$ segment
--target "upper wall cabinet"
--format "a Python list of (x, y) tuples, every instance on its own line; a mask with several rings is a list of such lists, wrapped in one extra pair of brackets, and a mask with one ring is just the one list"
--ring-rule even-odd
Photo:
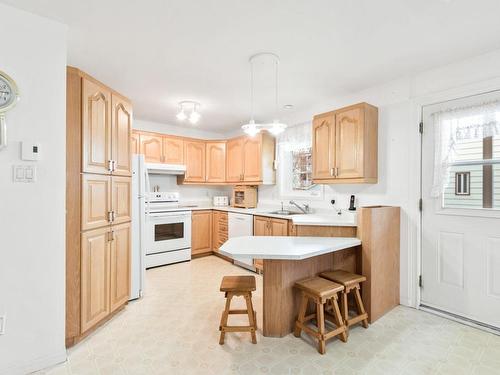
[(137, 132), (132, 132), (131, 137), (131, 153), (134, 154), (140, 154), (140, 134)]
[(206, 166), (205, 162), (206, 158), (205, 142), (201, 141), (189, 140), (190, 141), (185, 141), (184, 146), (185, 151), (184, 156), (186, 167), (186, 171), (184, 179), (187, 182), (206, 182)]
[(246, 184), (275, 184), (275, 178), (274, 162), (275, 154), (275, 141), (273, 137), (265, 131), (253, 137), (241, 137), (227, 141), (227, 157), (226, 164), (227, 182), (231, 183)]
[(217, 142), (206, 142), (206, 181), (208, 182), (215, 183), (226, 182), (226, 141), (219, 141)]
[(151, 163), (163, 163), (163, 137), (159, 135), (147, 134), (141, 133), (140, 138), (140, 153), (144, 155), (145, 161)]
[(378, 109), (366, 103), (361, 103), (352, 106), (315, 116), (313, 120), (312, 130), (313, 136), (313, 176), (314, 182), (323, 184), (334, 183), (377, 183), (378, 137)]
[(184, 141), (182, 138), (167, 136), (163, 136), (163, 163), (170, 164), (184, 164)]

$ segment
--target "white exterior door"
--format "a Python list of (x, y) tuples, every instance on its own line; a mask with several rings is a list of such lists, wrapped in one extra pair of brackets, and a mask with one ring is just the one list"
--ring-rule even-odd
[[(480, 111), (474, 112), (474, 107), (492, 100), (500, 100), (500, 93), (495, 93), (425, 107), (423, 112), (424, 130), (422, 141), (422, 276), (421, 305), (433, 308), (500, 329), (500, 162), (500, 134), (490, 134), (491, 129), (481, 128), (484, 118)], [(453, 154), (449, 158), (447, 172), (442, 179), (442, 188), (436, 197), (431, 191), (437, 180), (434, 176), (435, 165), (436, 144), (445, 145), (441, 150), (447, 150), (452, 143)], [(497, 129), (500, 130), (500, 111), (495, 116)], [(457, 108), (466, 108), (458, 112)]]

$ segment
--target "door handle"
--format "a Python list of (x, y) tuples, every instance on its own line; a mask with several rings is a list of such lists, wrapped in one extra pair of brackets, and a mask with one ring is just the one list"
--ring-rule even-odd
[(335, 176), (335, 168), (331, 168), (330, 170), (330, 174), (331, 176)]
[(108, 211), (108, 220), (111, 224), (114, 220), (114, 211)]
[(108, 168), (107, 168), (109, 172), (112, 172), (113, 170), (113, 160), (109, 159), (111, 160), (108, 160)]

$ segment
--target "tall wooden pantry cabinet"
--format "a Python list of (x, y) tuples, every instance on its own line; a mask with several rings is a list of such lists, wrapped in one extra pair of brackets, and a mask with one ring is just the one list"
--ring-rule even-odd
[(67, 149), (66, 173), (67, 177), (66, 194), (66, 347), (75, 344), (127, 303), (129, 297), (131, 236), (131, 151), (132, 105), (128, 99), (76, 68), (67, 67), (67, 131), (66, 135)]

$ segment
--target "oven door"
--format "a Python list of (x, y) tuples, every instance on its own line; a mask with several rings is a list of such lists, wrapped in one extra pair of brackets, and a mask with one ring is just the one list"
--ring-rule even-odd
[(152, 254), (173, 251), (183, 249), (191, 248), (191, 212), (164, 212), (162, 213), (150, 213), (148, 216), (148, 245), (146, 249), (146, 254)]

